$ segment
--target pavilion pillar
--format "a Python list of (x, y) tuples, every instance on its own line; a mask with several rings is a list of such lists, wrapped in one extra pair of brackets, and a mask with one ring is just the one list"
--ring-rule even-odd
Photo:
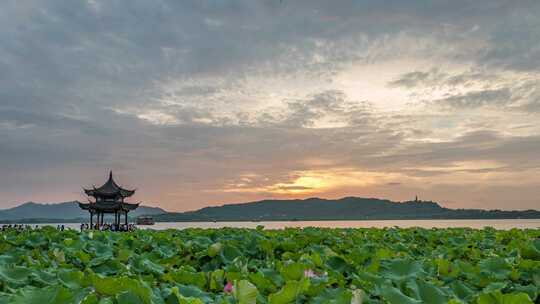
[(125, 211), (125, 224), (127, 227), (128, 223), (128, 211)]
[(90, 229), (93, 229), (93, 212), (90, 211)]

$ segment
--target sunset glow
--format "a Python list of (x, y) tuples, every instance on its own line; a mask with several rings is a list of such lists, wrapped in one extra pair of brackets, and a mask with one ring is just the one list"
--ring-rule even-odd
[(265, 186), (257, 185), (253, 184), (251, 179), (240, 178), (243, 182), (231, 184), (229, 188), (223, 190), (227, 192), (248, 193), (266, 193), (270, 195), (312, 195), (329, 192), (344, 187), (366, 187), (382, 183), (388, 183), (394, 180), (398, 180), (399, 174), (392, 174), (355, 171), (353, 168), (333, 168), (326, 170), (296, 171), (287, 176), (288, 181), (285, 182), (271, 183)]

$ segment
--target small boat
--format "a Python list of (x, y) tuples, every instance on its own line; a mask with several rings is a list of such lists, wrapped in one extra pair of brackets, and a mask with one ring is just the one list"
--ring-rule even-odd
[(139, 225), (154, 225), (155, 223), (154, 219), (150, 216), (140, 216), (136, 218), (136, 224)]

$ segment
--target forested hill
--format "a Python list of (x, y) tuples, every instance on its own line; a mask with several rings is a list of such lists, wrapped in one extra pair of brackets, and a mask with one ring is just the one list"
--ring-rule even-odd
[[(87, 220), (89, 216), (88, 212), (81, 209), (76, 201), (69, 202), (46, 204), (28, 202), (12, 208), (0, 210), (0, 221), (7, 222), (34, 219), (41, 219), (47, 221), (53, 220), (74, 219), (82, 219)], [(154, 214), (165, 213), (166, 211), (160, 208), (144, 206), (141, 206), (134, 211), (130, 213), (130, 216), (137, 216), (143, 214)]]
[[(133, 217), (144, 214), (153, 216), (156, 221), (263, 221), (296, 220), (373, 220), (396, 219), (495, 219), (540, 218), (540, 211), (531, 210), (523, 211), (482, 210), (478, 209), (449, 209), (430, 201), (418, 201), (396, 202), (372, 198), (347, 197), (335, 200), (316, 198), (312, 198), (301, 200), (266, 200), (237, 204), (231, 204), (215, 207), (208, 207), (193, 211), (180, 213), (168, 212), (162, 209), (154, 207), (141, 206), (129, 215)], [(11, 209), (0, 210), (0, 222), (61, 222), (65, 220), (84, 221), (88, 220), (88, 213), (80, 209), (75, 201), (56, 204), (48, 204), (26, 203)]]
[(275, 220), (354, 220), (397, 219), (495, 219), (540, 218), (540, 212), (535, 210), (519, 211), (486, 210), (474, 209), (451, 209), (445, 208), (432, 201), (418, 201), (396, 202), (372, 198), (347, 197), (339, 199), (330, 199), (312, 198), (301, 200), (265, 200), (254, 202), (238, 204), (231, 204), (215, 207), (208, 207), (193, 211), (181, 213), (169, 213), (153, 216), (157, 221), (247, 221), (258, 220), (262, 221)]

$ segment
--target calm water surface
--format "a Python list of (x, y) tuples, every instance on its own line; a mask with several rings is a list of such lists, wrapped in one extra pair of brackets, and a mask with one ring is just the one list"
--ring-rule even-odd
[[(511, 219), (509, 220), (393, 220), (371, 221), (282, 221), (260, 222), (160, 222), (150, 226), (137, 226), (142, 229), (153, 229), (157, 230), (172, 229), (199, 228), (220, 228), (224, 227), (255, 228), (260, 225), (268, 229), (281, 229), (289, 227), (298, 227), (296, 228), (311, 227), (340, 228), (376, 228), (393, 227), (395, 226), (404, 228), (411, 227), (434, 228), (467, 227), (480, 229), (488, 226), (493, 228), (505, 230), (515, 228), (523, 229), (528, 228), (536, 229), (540, 228), (540, 219), (524, 220), (526, 219)], [(75, 229), (79, 229), (80, 224), (76, 223), (65, 223), (64, 226)], [(40, 226), (47, 225), (56, 226), (59, 224), (36, 224)]]

